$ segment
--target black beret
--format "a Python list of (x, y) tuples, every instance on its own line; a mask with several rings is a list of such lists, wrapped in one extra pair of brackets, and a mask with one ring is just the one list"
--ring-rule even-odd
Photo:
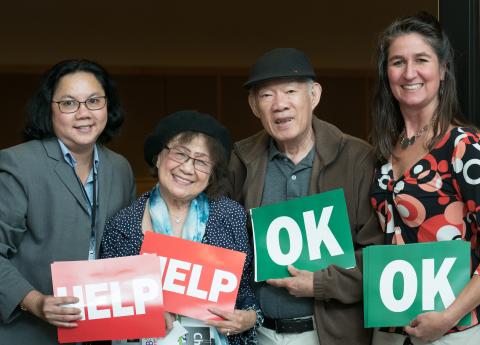
[(157, 125), (154, 131), (146, 140), (144, 146), (144, 157), (146, 161), (150, 166), (154, 167), (153, 157), (163, 150), (165, 146), (172, 138), (181, 133), (189, 131), (194, 132), (199, 132), (207, 135), (217, 140), (224, 147), (227, 161), (228, 161), (231, 149), (231, 142), (228, 130), (222, 125), (211, 115), (191, 110), (185, 110), (173, 113), (161, 119)]
[(277, 48), (266, 53), (257, 60), (251, 69), (249, 79), (242, 85), (247, 89), (249, 89), (256, 84), (265, 81), (273, 79), (294, 78), (306, 78), (315, 79), (316, 77), (314, 70), (307, 56), (302, 52), (293, 48)]

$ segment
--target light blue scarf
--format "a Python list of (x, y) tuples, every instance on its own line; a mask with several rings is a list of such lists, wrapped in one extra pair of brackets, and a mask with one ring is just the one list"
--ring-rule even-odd
[[(200, 193), (196, 198), (191, 201), (187, 217), (183, 226), (182, 238), (185, 239), (197, 242), (201, 242), (205, 232), (206, 225), (209, 215), (209, 206), (208, 199), (204, 193)], [(149, 202), (149, 212), (152, 222), (154, 232), (171, 236), (173, 235), (169, 215), (168, 208), (160, 193), (158, 183), (151, 191)]]
[[(205, 193), (200, 193), (196, 198), (191, 201), (187, 217), (183, 226), (182, 238), (196, 242), (202, 242), (205, 231), (206, 225), (209, 215), (209, 204), (208, 199)], [(149, 200), (149, 212), (154, 232), (172, 236), (172, 229), (167, 206), (161, 195), (158, 184), (152, 189)], [(215, 344), (227, 345), (228, 341), (226, 337), (218, 332), (215, 327), (211, 327), (215, 340)]]

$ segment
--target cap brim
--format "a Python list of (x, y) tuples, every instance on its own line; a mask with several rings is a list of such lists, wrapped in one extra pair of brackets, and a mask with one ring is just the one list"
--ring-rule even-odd
[(247, 90), (258, 84), (268, 81), (274, 80), (291, 79), (310, 79), (315, 80), (317, 76), (313, 75), (300, 75), (297, 74), (293, 75), (284, 76), (286, 75), (275, 76), (272, 76), (257, 78), (250, 80), (249, 80), (243, 84), (243, 88), (247, 89)]

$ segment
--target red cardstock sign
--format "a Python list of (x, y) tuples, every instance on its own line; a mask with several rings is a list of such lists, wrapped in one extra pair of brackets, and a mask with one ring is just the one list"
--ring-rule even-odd
[(74, 328), (58, 328), (58, 339), (60, 343), (116, 339), (147, 338), (160, 337), (165, 335), (165, 324), (163, 314), (162, 292), (159, 268), (158, 257), (151, 255), (145, 255), (87, 261), (55, 262), (51, 265), (53, 288), (55, 296), (76, 296), (81, 300), (72, 306), (82, 310), (83, 319), (77, 322), (78, 326)]
[(154, 253), (159, 256), (162, 273), (164, 307), (166, 311), (202, 320), (216, 320), (221, 319), (208, 311), (209, 307), (216, 307), (229, 311), (233, 311), (240, 282), (246, 255), (245, 253), (182, 239), (171, 236), (158, 234), (148, 231), (145, 235), (140, 253)]

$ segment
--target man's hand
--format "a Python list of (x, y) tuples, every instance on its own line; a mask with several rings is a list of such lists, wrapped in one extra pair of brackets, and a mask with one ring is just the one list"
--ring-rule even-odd
[(279, 279), (268, 279), (266, 282), (271, 285), (277, 287), (283, 287), (287, 289), (290, 294), (296, 297), (314, 297), (314, 289), (313, 285), (314, 277), (314, 273), (309, 271), (303, 270), (299, 270), (292, 266), (288, 266), (288, 270), (292, 277)]

